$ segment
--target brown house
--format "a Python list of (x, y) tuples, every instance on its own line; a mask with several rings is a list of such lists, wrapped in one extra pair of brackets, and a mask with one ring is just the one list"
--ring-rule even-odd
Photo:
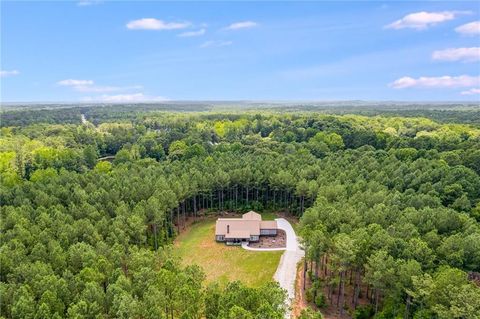
[(253, 242), (258, 241), (260, 236), (277, 236), (277, 221), (262, 221), (261, 215), (253, 211), (251, 211), (242, 215), (242, 218), (219, 218), (216, 223), (215, 237), (216, 241), (225, 242), (228, 244), (232, 244), (244, 242)]

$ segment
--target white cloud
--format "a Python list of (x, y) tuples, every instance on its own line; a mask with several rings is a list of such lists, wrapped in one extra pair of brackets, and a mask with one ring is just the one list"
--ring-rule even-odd
[(123, 87), (113, 86), (78, 86), (74, 87), (75, 90), (81, 92), (89, 92), (102, 93), (119, 91), (135, 89), (140, 89), (143, 87), (142, 86), (135, 86), (127, 86)]
[(480, 60), (480, 47), (471, 47), (469, 48), (451, 48), (443, 50), (434, 51), (431, 57), (435, 60), (448, 61), (455, 61), (474, 62)]
[(82, 100), (87, 101), (96, 101), (110, 103), (115, 103), (138, 102), (147, 102), (164, 101), (168, 100), (164, 97), (158, 96), (149, 96), (142, 93), (135, 93), (131, 94), (108, 95), (104, 95), (97, 97), (87, 97)]
[(180, 37), (190, 37), (201, 36), (205, 34), (206, 33), (206, 29), (202, 28), (202, 29), (195, 31), (190, 31), (184, 32), (178, 35)]
[(473, 88), (471, 89), (470, 89), (466, 91), (462, 91), (461, 94), (464, 95), (473, 95), (480, 94), (480, 88)]
[(460, 26), (456, 28), (455, 27), (455, 31), (461, 34), (466, 35), (479, 35), (480, 33), (480, 21), (475, 21)]
[(200, 48), (217, 47), (221, 47), (228, 46), (234, 43), (231, 41), (205, 41), (200, 47)]
[[(143, 87), (138, 85), (132, 86), (125, 86), (121, 87), (117, 86), (97, 86), (93, 80), (67, 79), (57, 82), (57, 85), (68, 87), (76, 91), (84, 93), (88, 92), (93, 93), (107, 93), (111, 92), (142, 89)], [(137, 93), (114, 94), (116, 95), (105, 94), (98, 96), (81, 98), (83, 101), (94, 102), (118, 103), (125, 102), (136, 102), (163, 101), (167, 99), (160, 96), (149, 96), (139, 92)]]
[(398, 79), (389, 85), (391, 87), (396, 89), (411, 88), (413, 87), (418, 88), (446, 88), (469, 87), (476, 86), (480, 85), (480, 76), (459, 75), (461, 76), (452, 76), (430, 77), (421, 77), (416, 79), (411, 77), (403, 77)]
[(103, 1), (99, 0), (81, 0), (77, 2), (77, 6), (88, 6), (100, 4)]
[(69, 79), (65, 79), (67, 80), (63, 80), (56, 83), (59, 85), (64, 86), (71, 86), (73, 87), (78, 86), (82, 86), (93, 85), (94, 83), (94, 81), (90, 80), (83, 80)]
[(250, 21), (240, 21), (242, 22), (238, 22), (230, 24), (228, 27), (225, 28), (228, 30), (236, 30), (240, 29), (256, 27), (258, 25), (256, 22)]
[(167, 22), (160, 20), (152, 18), (143, 18), (136, 20), (131, 21), (125, 26), (129, 29), (144, 30), (169, 30), (182, 29), (186, 28), (190, 26), (190, 22)]
[(5, 70), (1, 70), (0, 73), (0, 77), (7, 77), (19, 75), (21, 73), (17, 70), (9, 70), (11, 71)]
[(113, 86), (98, 86), (93, 84), (95, 84), (93, 80), (84, 80), (68, 79), (57, 82), (58, 85), (63, 86), (70, 87), (76, 91), (81, 92), (89, 92), (102, 93), (118, 91), (133, 89), (141, 89), (142, 87), (137, 85), (135, 86), (127, 86), (123, 87)]
[(451, 20), (462, 14), (468, 14), (471, 12), (463, 11), (454, 11), (432, 12), (427, 12), (423, 11), (409, 14), (402, 18), (384, 27), (386, 28), (395, 29), (413, 28), (414, 29), (421, 30), (437, 24)]

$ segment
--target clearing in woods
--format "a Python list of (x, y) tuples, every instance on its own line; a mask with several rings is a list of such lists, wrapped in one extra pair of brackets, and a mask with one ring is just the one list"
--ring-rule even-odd
[(217, 243), (214, 239), (215, 219), (197, 222), (193, 224), (183, 233), (179, 235), (175, 243), (176, 248), (174, 252), (177, 256), (181, 257), (183, 265), (196, 264), (202, 267), (206, 275), (206, 279), (207, 283), (214, 281), (224, 284), (230, 281), (238, 280), (252, 287), (257, 287), (269, 281), (273, 281), (273, 276), (276, 270), (283, 251), (261, 252), (248, 251), (238, 246), (227, 246), (223, 243)]

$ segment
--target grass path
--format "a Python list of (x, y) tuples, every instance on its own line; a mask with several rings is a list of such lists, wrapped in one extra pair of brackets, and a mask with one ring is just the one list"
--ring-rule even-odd
[(283, 251), (267, 252), (254, 252), (245, 250), (238, 246), (227, 246), (222, 243), (218, 243), (214, 240), (215, 220), (208, 220), (193, 224), (190, 229), (180, 235), (176, 240), (174, 252), (177, 256), (181, 257), (184, 264), (196, 264), (202, 267), (206, 275), (207, 282), (217, 281), (224, 285), (227, 281), (239, 280), (248, 285), (254, 287), (258, 287), (264, 283), (272, 280)]

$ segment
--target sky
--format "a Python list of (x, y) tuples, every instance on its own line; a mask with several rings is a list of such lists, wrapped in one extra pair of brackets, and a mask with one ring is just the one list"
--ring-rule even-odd
[(131, 102), (177, 100), (273, 100), (279, 101), (310, 100), (480, 101), (480, 3), (476, 1), (395, 1), (225, 2), (171, 2), (149, 1), (144, 2), (79, 0), (75, 1), (51, 2), (1, 1), (0, 101), (5, 102)]

